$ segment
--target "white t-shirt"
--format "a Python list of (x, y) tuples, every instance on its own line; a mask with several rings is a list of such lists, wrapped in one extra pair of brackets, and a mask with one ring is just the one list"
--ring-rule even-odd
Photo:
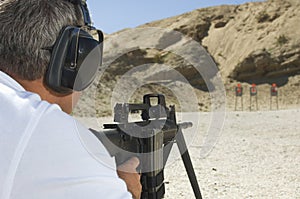
[(96, 137), (74, 119), (62, 111), (58, 105), (54, 105), (42, 100), (39, 95), (26, 91), (17, 82), (7, 75), (0, 71), (0, 199), (98, 199), (103, 198), (108, 199), (133, 198), (127, 190), (125, 182), (117, 177), (114, 159), (110, 157), (103, 145), (98, 141)]

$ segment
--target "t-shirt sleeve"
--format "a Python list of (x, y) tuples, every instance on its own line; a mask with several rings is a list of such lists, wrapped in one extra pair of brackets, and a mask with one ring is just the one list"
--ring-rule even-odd
[(12, 193), (11, 198), (38, 199), (70, 199), (83, 199), (81, 198), (98, 199), (102, 198), (111, 199), (127, 199), (133, 197), (127, 190), (125, 182), (118, 177), (114, 158), (110, 157), (106, 149), (89, 130), (71, 117), (54, 108), (53, 110), (48, 110), (41, 119), (31, 138), (23, 155), (16, 174), (14, 187)]

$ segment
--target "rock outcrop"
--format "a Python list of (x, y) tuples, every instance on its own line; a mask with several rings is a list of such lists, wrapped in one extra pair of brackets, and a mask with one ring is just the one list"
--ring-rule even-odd
[[(98, 105), (111, 108), (110, 95), (120, 78), (134, 67), (149, 64), (164, 64), (172, 67), (168, 71), (177, 70), (195, 89), (198, 96), (200, 110), (209, 110), (210, 104), (210, 97), (207, 91), (209, 82), (196, 70), (192, 63), (186, 60), (185, 56), (190, 55), (192, 62), (197, 62), (198, 58), (193, 55), (194, 47), (186, 48), (183, 54), (175, 52), (183, 52), (177, 49), (187, 46), (191, 41), (185, 40), (188, 38), (205, 48), (215, 62), (220, 72), (213, 72), (208, 75), (208, 79), (213, 79), (216, 75), (221, 75), (227, 94), (228, 106), (232, 109), (232, 91), (238, 81), (244, 86), (248, 86), (253, 83), (258, 84), (268, 95), (268, 85), (275, 82), (283, 89), (286, 96), (299, 91), (292, 90), (300, 83), (300, 30), (300, 0), (268, 0), (268, 1), (247, 3), (242, 5), (225, 5), (200, 9), (181, 15), (145, 24), (134, 29), (126, 29), (106, 36), (104, 59), (105, 71), (101, 71), (102, 82), (96, 86), (100, 89), (97, 94), (103, 101)], [(153, 79), (157, 78), (166, 82), (179, 74), (170, 72), (162, 77), (161, 70), (153, 70), (149, 67), (135, 72), (135, 78)], [(155, 91), (154, 86), (144, 86), (136, 93), (157, 92), (162, 91), (170, 93), (170, 99), (172, 94), (162, 87)], [(135, 101), (141, 100), (139, 96), (131, 100)], [(202, 67), (209, 67), (204, 63)], [(147, 32), (140, 31), (146, 28)], [(172, 101), (176, 101), (173, 95)], [(108, 113), (103, 110), (99, 112)], [(300, 95), (300, 92), (295, 95)], [(159, 29), (164, 31), (157, 31)], [(267, 99), (263, 103), (267, 102)]]
[[(178, 31), (203, 45), (211, 55), (218, 65), (225, 81), (228, 78), (239, 81), (251, 82), (252, 80), (273, 78), (286, 76), (285, 77), (296, 75), (300, 70), (300, 38), (299, 34), (300, 30), (300, 3), (296, 0), (271, 0), (264, 2), (255, 2), (234, 6), (222, 6), (200, 9), (181, 15), (143, 25), (137, 28), (152, 27), (157, 27), (165, 29)], [(182, 68), (183, 66), (182, 60), (178, 59), (174, 60), (174, 56), (169, 56), (164, 52), (156, 52), (154, 55), (152, 50), (152, 61), (176, 64)], [(170, 35), (166, 36), (162, 35), (160, 39), (165, 42), (170, 46), (180, 42), (180, 38), (169, 40)], [(149, 53), (144, 53), (146, 64), (149, 60)], [(145, 42), (151, 42), (148, 37), (144, 37)], [(190, 70), (186, 75), (193, 74)], [(114, 34), (122, 34), (122, 31)], [(112, 49), (107, 49), (109, 53)]]

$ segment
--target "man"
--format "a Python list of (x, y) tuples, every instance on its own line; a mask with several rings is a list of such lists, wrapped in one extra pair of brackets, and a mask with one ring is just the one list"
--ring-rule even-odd
[[(114, 161), (100, 142), (84, 127), (66, 113), (71, 113), (73, 106), (72, 99), (76, 99), (79, 92), (89, 85), (98, 66), (83, 66), (82, 57), (89, 57), (85, 54), (94, 54), (93, 49), (98, 43), (100, 47), (101, 41), (94, 40), (88, 33), (78, 26), (86, 26), (91, 29), (88, 12), (85, 2), (78, 0), (5, 0), (0, 2), (0, 134), (0, 199), (39, 199), (114, 198), (139, 198), (141, 190), (139, 175), (134, 171), (139, 163), (138, 158), (133, 158), (119, 167), (123, 170), (129, 171), (133, 173), (118, 172), (119, 176), (117, 174)], [(101, 54), (98, 48), (97, 53)]]

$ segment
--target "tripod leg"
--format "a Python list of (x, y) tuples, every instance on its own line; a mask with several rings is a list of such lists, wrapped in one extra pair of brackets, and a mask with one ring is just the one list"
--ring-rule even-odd
[(197, 180), (192, 163), (189, 155), (182, 131), (180, 128), (179, 128), (176, 138), (177, 143), (182, 159), (187, 173), (196, 198), (197, 199), (202, 199), (202, 198), (199, 186)]

